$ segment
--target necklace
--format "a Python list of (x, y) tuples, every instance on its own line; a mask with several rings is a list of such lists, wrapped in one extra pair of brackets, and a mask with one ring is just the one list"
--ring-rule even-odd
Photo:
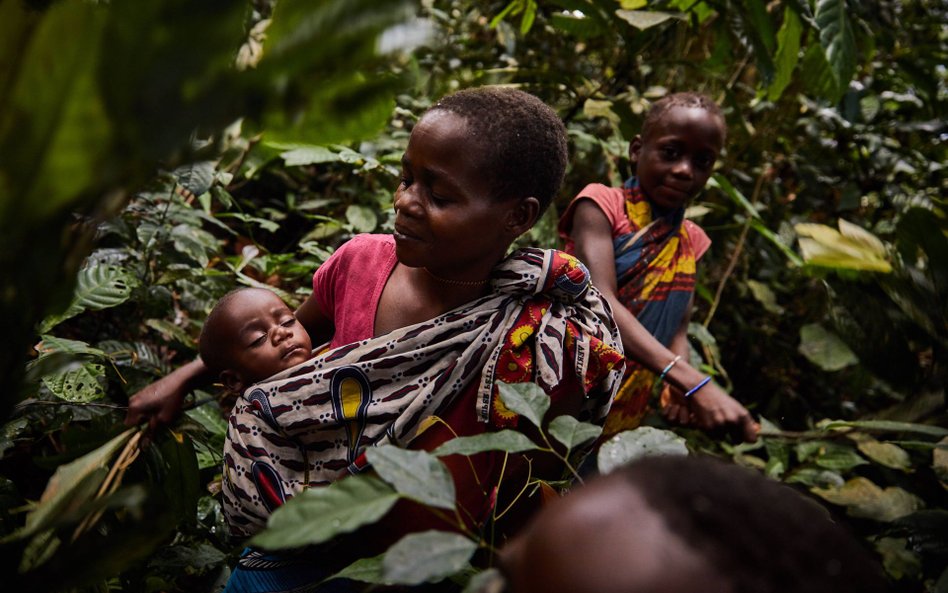
[(438, 282), (450, 285), (472, 287), (481, 286), (489, 282), (489, 278), (478, 280), (469, 281), (461, 280), (456, 280), (443, 278), (435, 274), (425, 267), (424, 269), (426, 273)]

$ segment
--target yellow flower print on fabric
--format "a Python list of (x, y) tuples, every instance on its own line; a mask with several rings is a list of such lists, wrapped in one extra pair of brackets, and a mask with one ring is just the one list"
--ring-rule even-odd
[(535, 329), (532, 325), (524, 324), (517, 327), (511, 332), (510, 341), (511, 345), (515, 347), (520, 347), (527, 342), (527, 340), (535, 333)]

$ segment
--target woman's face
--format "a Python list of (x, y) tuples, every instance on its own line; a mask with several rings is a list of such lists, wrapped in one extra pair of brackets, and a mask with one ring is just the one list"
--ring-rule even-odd
[(486, 278), (518, 233), (511, 231), (507, 221), (517, 206), (518, 200), (498, 200), (491, 192), (492, 171), (486, 170), (483, 156), (490, 139), (472, 139), (465, 119), (451, 112), (435, 110), (427, 113), (415, 126), (402, 160), (401, 181), (396, 191), (394, 205), (396, 213), (394, 228), (397, 256), (400, 263), (410, 267), (424, 267), (439, 277), (456, 280), (480, 280)]
[(594, 481), (544, 508), (524, 531), (501, 551), (500, 567), (507, 583), (505, 593), (662, 593), (724, 593), (730, 591), (730, 584), (714, 570), (709, 561), (669, 530), (662, 515), (654, 511), (636, 488), (622, 477), (611, 476)]

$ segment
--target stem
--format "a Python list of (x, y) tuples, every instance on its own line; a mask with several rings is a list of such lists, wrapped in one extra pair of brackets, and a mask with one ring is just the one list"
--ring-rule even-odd
[[(736, 267), (738, 259), (742, 253), (749, 231), (751, 224), (751, 218), (747, 218), (744, 224), (739, 238), (724, 274), (718, 286), (715, 296), (708, 314), (703, 324), (707, 329), (720, 303), (723, 292), (728, 280), (733, 273)], [(758, 177), (750, 202), (755, 205), (758, 200), (764, 180), (768, 177), (768, 172), (765, 168)]]

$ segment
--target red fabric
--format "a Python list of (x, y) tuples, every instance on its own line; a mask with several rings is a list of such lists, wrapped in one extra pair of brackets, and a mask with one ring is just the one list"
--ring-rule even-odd
[[(366, 235), (356, 236), (339, 248), (314, 274), (313, 289), (321, 310), (334, 321), (335, 331), (331, 344), (333, 348), (374, 337), (374, 322), (381, 294), (396, 263), (394, 238), (389, 235)], [(462, 455), (444, 458), (454, 476), (459, 504), (468, 512), (461, 515), (479, 522), (489, 517), (494, 500), (484, 486), (500, 482), (504, 454), (484, 453), (470, 457), (470, 464)], [(475, 413), (478, 384), (475, 380), (459, 397), (457, 401), (443, 416), (444, 423), (433, 424), (413, 442), (412, 447), (430, 450), (456, 436), (471, 436), (512, 424), (515, 417), (505, 408), (496, 406), (499, 401), (495, 395), (490, 424), (479, 423)], [(384, 527), (398, 533), (417, 531), (422, 527), (445, 528), (444, 524), (434, 519), (429, 510), (411, 505), (402, 505), (397, 513), (389, 514)], [(576, 377), (570, 375), (550, 392), (552, 417), (569, 411), (572, 402), (578, 410), (583, 387)]]
[[(631, 226), (625, 210), (625, 198), (622, 188), (614, 188), (596, 183), (588, 185), (576, 195), (563, 214), (558, 225), (559, 233), (565, 244), (564, 250), (569, 253), (575, 253), (574, 245), (570, 235), (572, 228), (575, 209), (580, 200), (587, 199), (592, 200), (606, 216), (610, 223), (613, 239), (627, 233), (631, 232)], [(695, 253), (696, 260), (700, 260), (711, 244), (711, 240), (699, 225), (689, 220), (683, 221), (691, 238)]]
[(382, 291), (396, 263), (394, 238), (390, 235), (375, 235), (365, 234), (356, 236), (341, 246), (313, 275), (313, 291), (322, 312), (334, 321), (335, 331), (329, 347), (334, 348), (373, 337), (376, 312)]

